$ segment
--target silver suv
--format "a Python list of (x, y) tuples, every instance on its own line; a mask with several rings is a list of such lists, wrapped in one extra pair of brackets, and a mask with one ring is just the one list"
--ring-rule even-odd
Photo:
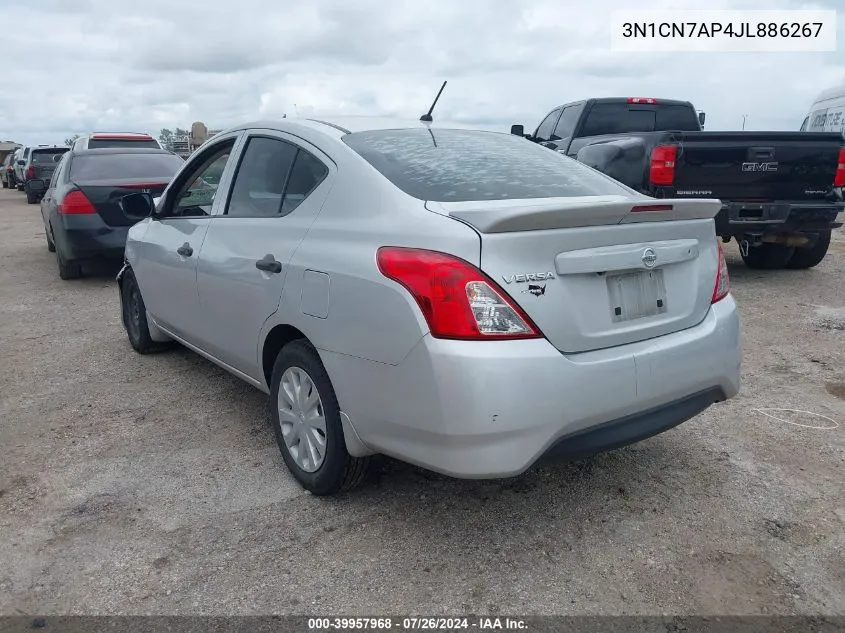
[(510, 134), (366, 119), (322, 121), (286, 119), (237, 127), (214, 137), (187, 161), (155, 206), (149, 193), (133, 193), (120, 200), (126, 216), (141, 220), (129, 230), (119, 282), (123, 321), (132, 347), (145, 354), (176, 340), (268, 394), (276, 437), (285, 462), (297, 480), (314, 494), (334, 494), (361, 481), (371, 455), (379, 452), (447, 475), (469, 478), (507, 477), (522, 473), (543, 456), (579, 456), (628, 444), (663, 431), (738, 393), (740, 376), (740, 324), (713, 218), (721, 206), (718, 200), (656, 200), (639, 194), (579, 162)]

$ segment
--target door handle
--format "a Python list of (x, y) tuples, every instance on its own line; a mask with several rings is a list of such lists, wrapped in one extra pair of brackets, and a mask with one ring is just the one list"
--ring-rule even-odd
[(178, 254), (185, 257), (189, 257), (193, 254), (193, 250), (191, 246), (187, 242), (177, 249)]
[(260, 260), (256, 261), (255, 266), (258, 269), (266, 272), (275, 273), (280, 273), (282, 269), (282, 264), (274, 258), (273, 254), (267, 254)]

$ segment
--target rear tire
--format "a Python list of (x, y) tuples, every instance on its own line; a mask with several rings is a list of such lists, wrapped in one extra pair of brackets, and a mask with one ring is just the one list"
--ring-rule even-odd
[(36, 204), (38, 201), (38, 197), (33, 193), (28, 191), (26, 194), (27, 203), (30, 204)]
[(5, 189), (9, 188), (9, 184), (8, 182), (4, 180), (2, 183), (2, 187)]
[(136, 279), (131, 270), (127, 270), (123, 279), (120, 290), (122, 321), (131, 346), (137, 352), (141, 354), (148, 354), (171, 348), (171, 343), (153, 341), (150, 334), (149, 325), (147, 320), (145, 304)]
[[(347, 452), (336, 394), (328, 375), (316, 351), (308, 341), (300, 339), (285, 345), (276, 358), (271, 379), (270, 411), (276, 439), (286, 465), (303, 488), (318, 496), (334, 495), (355, 488), (363, 482), (369, 470), (371, 458), (354, 458)], [(295, 379), (297, 375), (303, 380), (294, 382), (302, 388), (302, 398), (297, 402), (284, 396), (280, 399), (283, 377)], [(325, 425), (317, 433), (321, 438), (314, 435), (313, 426), (307, 423), (314, 416), (320, 416)], [(319, 453), (322, 448), (322, 461), (309, 458), (313, 453), (305, 446), (306, 440)], [(283, 429), (280, 411), (283, 407), (291, 412), (286, 417)], [(306, 455), (305, 460), (293, 454), (301, 455)], [(311, 404), (303, 404), (307, 397)]]
[(82, 276), (81, 264), (78, 262), (69, 262), (63, 258), (61, 253), (57, 248), (53, 251), (55, 252), (59, 275), (62, 280), (68, 280), (77, 279)]
[(45, 227), (45, 235), (47, 243), (47, 247), (49, 252), (55, 252), (56, 250), (55, 244), (53, 242), (50, 237), (48, 230)]
[(17, 183), (16, 185), (16, 189), (21, 192), (25, 191), (24, 190), (24, 185), (21, 183)]
[(831, 237), (831, 230), (820, 232), (816, 243), (811, 248), (797, 248), (787, 264), (787, 268), (792, 269), (804, 269), (811, 268), (819, 264), (823, 260), (827, 253), (829, 248)]
[(795, 247), (789, 247), (781, 244), (763, 243), (758, 246), (749, 248), (748, 255), (741, 255), (746, 267), (754, 269), (784, 269), (795, 251)]

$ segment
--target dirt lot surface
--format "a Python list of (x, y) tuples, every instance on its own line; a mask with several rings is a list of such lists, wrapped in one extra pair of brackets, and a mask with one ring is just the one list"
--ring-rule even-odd
[[(763, 272), (745, 269), (732, 243), (729, 250), (733, 288), (744, 319), (744, 381), (741, 395), (656, 438), (584, 462), (548, 467), (511, 481), (469, 482), (451, 480), (388, 460), (368, 486), (341, 499), (320, 499), (303, 492), (286, 471), (269, 426), (265, 396), (185, 349), (142, 358), (130, 349), (121, 325), (112, 268), (78, 281), (61, 282), (46, 244), (37, 205), (27, 205), (20, 193), (1, 190), (0, 205), (0, 614), (276, 613), (324, 614), (481, 613), (577, 614), (845, 614), (845, 232), (838, 231), (831, 255), (815, 270)], [(777, 413), (779, 421), (754, 409), (768, 407), (798, 409), (829, 417)]]

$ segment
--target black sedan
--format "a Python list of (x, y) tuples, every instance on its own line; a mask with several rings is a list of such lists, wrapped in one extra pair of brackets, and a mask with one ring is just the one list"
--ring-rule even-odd
[(119, 204), (122, 196), (143, 191), (158, 197), (184, 162), (182, 158), (166, 150), (149, 148), (110, 148), (70, 151), (62, 157), (49, 183), (37, 183), (46, 188), (41, 204), (41, 212), (45, 228), (48, 249), (55, 253), (61, 279), (73, 279), (82, 276), (82, 263), (95, 260), (119, 260), (123, 258), (127, 232), (133, 223), (124, 216)]

